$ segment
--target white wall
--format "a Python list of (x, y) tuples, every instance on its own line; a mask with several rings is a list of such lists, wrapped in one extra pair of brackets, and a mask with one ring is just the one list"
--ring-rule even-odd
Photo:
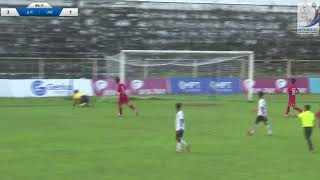
[(12, 96), (11, 87), (10, 80), (4, 79), (0, 79), (0, 97), (10, 97)]
[(93, 96), (92, 83), (90, 79), (73, 79), (75, 80), (69, 79), (26, 79), (24, 80), (0, 80), (0, 97), (49, 97), (64, 96), (68, 96), (72, 95), (74, 90), (78, 90), (83, 93), (89, 96)]

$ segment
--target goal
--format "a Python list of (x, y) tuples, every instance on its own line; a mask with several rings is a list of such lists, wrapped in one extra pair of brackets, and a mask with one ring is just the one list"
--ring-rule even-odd
[[(254, 51), (196, 51), (162, 50), (121, 50), (119, 57), (119, 75), (122, 81), (125, 81), (128, 77), (131, 78), (208, 78), (221, 79), (225, 78), (252, 79), (254, 78)], [(252, 89), (248, 88), (248, 100), (252, 100)]]

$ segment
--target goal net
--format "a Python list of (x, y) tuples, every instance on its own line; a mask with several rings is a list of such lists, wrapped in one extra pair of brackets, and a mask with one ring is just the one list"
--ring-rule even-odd
[[(187, 51), (165, 50), (122, 50), (118, 57), (119, 67), (119, 75), (121, 80), (124, 81), (129, 78), (131, 79), (140, 78), (210, 78), (215, 80), (215, 82), (226, 78), (254, 79), (254, 52), (250, 51)], [(252, 100), (252, 90), (248, 89), (248, 100)], [(215, 94), (219, 91), (212, 90), (209, 94)], [(215, 89), (215, 86), (211, 87)]]

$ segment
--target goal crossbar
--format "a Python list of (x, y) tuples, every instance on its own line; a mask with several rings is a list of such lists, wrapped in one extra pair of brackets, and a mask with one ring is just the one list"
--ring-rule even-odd
[(246, 54), (244, 55), (254, 54), (254, 52), (252, 51), (198, 51), (180, 50), (121, 50), (121, 53), (143, 53), (147, 54), (162, 53), (167, 53), (184, 54)]
[[(156, 54), (208, 54), (206, 55), (214, 54), (223, 55), (221, 54), (228, 55), (244, 55), (248, 56), (248, 79), (249, 79), (253, 80), (254, 76), (254, 51), (200, 51), (180, 50), (121, 50), (119, 58), (119, 63), (120, 79), (124, 82), (126, 78), (125, 74), (126, 68), (126, 55), (128, 54), (135, 53), (140, 54), (138, 53), (145, 54), (151, 54), (149, 55)], [(248, 90), (248, 100), (252, 101), (253, 95), (253, 89), (251, 88), (249, 89)]]

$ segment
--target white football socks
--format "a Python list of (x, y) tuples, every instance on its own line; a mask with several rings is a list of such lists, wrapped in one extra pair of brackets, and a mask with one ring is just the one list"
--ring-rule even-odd
[(253, 128), (250, 132), (252, 134), (256, 133), (255, 132), (258, 127), (258, 125), (256, 123), (255, 126)]
[(265, 127), (267, 128), (267, 132), (270, 136), (272, 134), (272, 130), (270, 125), (269, 124)]
[(176, 151), (181, 151), (182, 149), (182, 143), (180, 142), (178, 142), (176, 147)]

